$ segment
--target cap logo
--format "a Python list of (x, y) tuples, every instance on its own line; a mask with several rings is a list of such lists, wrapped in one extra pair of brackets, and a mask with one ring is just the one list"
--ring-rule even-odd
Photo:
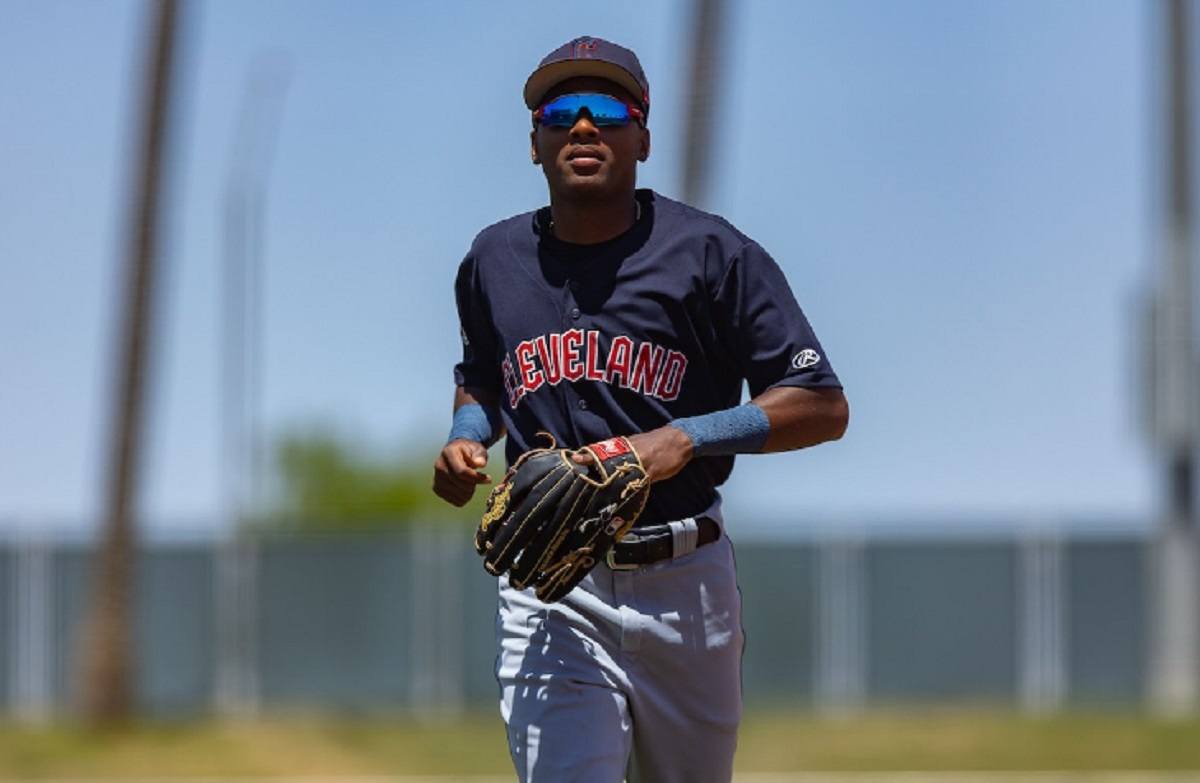
[(593, 57), (593, 53), (597, 44), (597, 40), (590, 37), (582, 37), (574, 40), (572, 43), (573, 59), (580, 59), (585, 58), (589, 59)]

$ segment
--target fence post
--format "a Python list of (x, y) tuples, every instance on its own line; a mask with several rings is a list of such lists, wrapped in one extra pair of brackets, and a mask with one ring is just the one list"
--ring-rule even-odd
[(867, 614), (862, 541), (846, 538), (831, 538), (820, 542), (817, 551), (817, 598), (816, 679), (815, 690), (818, 709), (826, 713), (845, 714), (859, 710), (865, 701), (866, 685), (867, 652), (865, 643)]
[(449, 720), (462, 713), (465, 700), (462, 624), (465, 610), (464, 599), (461, 548), (465, 545), (457, 532), (440, 530), (418, 525), (411, 530), (409, 538), (411, 586), (409, 593), (412, 602), (410, 638), (412, 646), (411, 674), (413, 710), (419, 719), (429, 721)]
[(249, 719), (258, 714), (260, 703), (260, 679), (258, 673), (258, 542), (252, 534), (234, 531), (218, 541), (214, 547), (215, 601), (215, 702), (218, 713), (226, 717)]
[(1024, 539), (1019, 551), (1017, 588), (1019, 601), (1018, 634), (1019, 699), (1023, 710), (1035, 714), (1045, 714), (1061, 709), (1065, 697), (1066, 663), (1065, 637), (1066, 605), (1063, 595), (1064, 575), (1061, 540), (1054, 534), (1030, 536)]
[(42, 533), (29, 532), (17, 537), (13, 552), (12, 602), (13, 629), (12, 638), (11, 691), (15, 716), (19, 722), (34, 724), (46, 723), (53, 715), (52, 662), (57, 659), (54, 654), (53, 603), (53, 565), (51, 545)]

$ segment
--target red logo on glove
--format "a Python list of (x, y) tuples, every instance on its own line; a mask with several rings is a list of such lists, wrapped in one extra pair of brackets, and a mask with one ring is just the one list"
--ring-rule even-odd
[(614, 438), (592, 444), (590, 447), (600, 459), (605, 460), (631, 452), (631, 449), (626, 438)]

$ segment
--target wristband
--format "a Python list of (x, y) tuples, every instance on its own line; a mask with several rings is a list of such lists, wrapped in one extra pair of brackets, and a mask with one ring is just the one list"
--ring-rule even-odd
[(490, 446), (498, 429), (497, 413), (478, 403), (468, 403), (458, 407), (454, 413), (452, 424), (447, 443), (459, 439), (463, 439), (478, 442), (486, 446)]
[(694, 456), (721, 456), (738, 454), (759, 453), (765, 444), (770, 432), (770, 422), (764, 411), (756, 405), (748, 403), (740, 406), (703, 415), (673, 420), (670, 424), (684, 432), (692, 440)]

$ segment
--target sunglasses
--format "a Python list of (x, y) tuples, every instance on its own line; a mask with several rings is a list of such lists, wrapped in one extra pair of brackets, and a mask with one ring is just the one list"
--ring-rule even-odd
[(560, 96), (540, 106), (533, 114), (533, 122), (547, 127), (564, 128), (573, 127), (581, 113), (586, 110), (593, 125), (597, 127), (611, 127), (624, 126), (632, 120), (643, 121), (645, 116), (643, 111), (635, 105), (608, 95), (591, 93), (579, 93)]

